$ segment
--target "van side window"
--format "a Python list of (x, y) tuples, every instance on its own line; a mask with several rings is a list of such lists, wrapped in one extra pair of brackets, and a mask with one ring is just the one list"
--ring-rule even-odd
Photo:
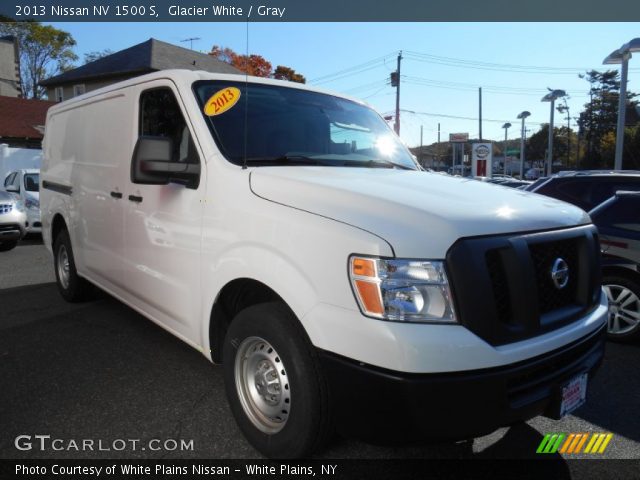
[(169, 88), (158, 88), (143, 92), (140, 97), (139, 135), (168, 138), (172, 140), (173, 162), (192, 163), (200, 163), (191, 135), (174, 94)]

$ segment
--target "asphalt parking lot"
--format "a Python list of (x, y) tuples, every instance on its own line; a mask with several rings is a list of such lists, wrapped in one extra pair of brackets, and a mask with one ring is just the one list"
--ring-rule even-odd
[[(51, 259), (38, 239), (30, 239), (11, 251), (0, 254), (0, 458), (254, 458), (260, 456), (244, 439), (234, 422), (226, 402), (221, 367), (212, 365), (199, 353), (107, 295), (98, 293), (93, 301), (73, 305), (65, 303), (58, 294), (53, 278)], [(397, 447), (375, 446), (337, 437), (317, 458), (439, 458), (456, 459), (479, 458), (536, 458), (535, 451), (544, 434), (552, 432), (612, 432), (614, 437), (601, 458), (640, 459), (640, 345), (608, 344), (605, 361), (596, 379), (590, 384), (588, 404), (559, 422), (541, 418), (470, 441), (454, 443), (413, 445)], [(62, 439), (103, 439), (107, 445), (117, 439), (140, 439), (143, 446), (148, 439), (193, 439), (191, 450), (155, 451), (129, 448), (119, 451), (89, 451), (41, 449), (18, 450), (14, 444), (17, 435), (44, 435)]]

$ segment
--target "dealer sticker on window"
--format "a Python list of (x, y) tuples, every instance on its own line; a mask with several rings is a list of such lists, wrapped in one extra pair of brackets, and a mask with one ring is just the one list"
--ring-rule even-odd
[(562, 387), (561, 396), (560, 417), (567, 415), (575, 410), (585, 403), (586, 399), (588, 376), (586, 372), (573, 378)]
[(219, 115), (229, 110), (237, 103), (240, 98), (241, 93), (239, 89), (235, 87), (226, 87), (214, 93), (205, 104), (204, 109), (204, 113), (209, 116), (214, 116)]

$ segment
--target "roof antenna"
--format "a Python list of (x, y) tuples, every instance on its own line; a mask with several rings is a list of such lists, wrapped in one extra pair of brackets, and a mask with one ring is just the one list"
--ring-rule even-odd
[(201, 40), (201, 38), (199, 37), (193, 37), (185, 39), (179, 41), (184, 42), (190, 42), (190, 50), (193, 50), (193, 41)]
[(244, 154), (242, 170), (247, 169), (247, 160), (248, 138), (248, 105), (249, 101), (248, 92), (248, 80), (249, 58), (249, 17), (247, 17), (246, 28), (246, 46), (245, 69), (245, 108), (244, 131)]

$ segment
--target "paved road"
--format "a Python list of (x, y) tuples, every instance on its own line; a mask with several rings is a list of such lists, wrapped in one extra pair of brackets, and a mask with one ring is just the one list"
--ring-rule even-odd
[[(200, 354), (106, 294), (99, 294), (90, 302), (77, 305), (66, 304), (60, 297), (52, 280), (52, 267), (42, 245), (32, 241), (0, 256), (0, 285), (22, 285), (0, 290), (0, 458), (119, 458), (249, 458), (259, 456), (246, 442), (233, 421), (225, 399), (221, 367), (209, 364)], [(532, 458), (544, 432), (611, 432), (615, 435), (605, 454), (606, 458), (640, 458), (640, 347), (609, 344), (603, 368), (591, 386), (589, 403), (575, 414), (557, 422), (542, 418), (468, 442), (390, 447), (374, 446), (350, 440), (337, 439), (317, 458)], [(35, 450), (20, 452), (14, 446), (15, 436), (45, 434), (61, 439), (104, 439), (106, 446), (117, 439), (141, 439), (141, 446), (149, 439), (193, 439), (193, 451), (112, 450), (108, 452)]]

